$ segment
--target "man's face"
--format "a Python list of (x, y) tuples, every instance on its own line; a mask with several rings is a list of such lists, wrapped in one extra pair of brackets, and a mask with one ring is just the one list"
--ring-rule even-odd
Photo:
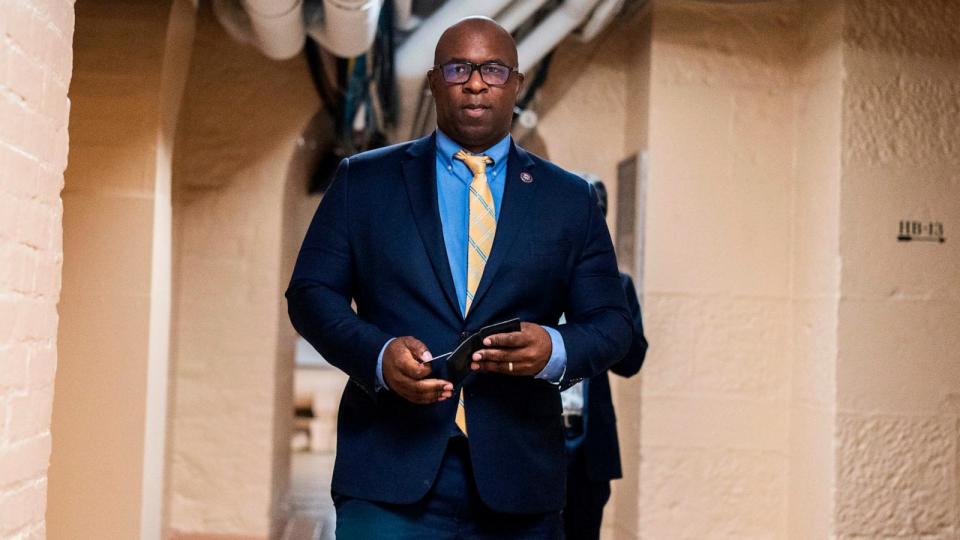
[[(520, 73), (513, 73), (504, 85), (492, 85), (483, 81), (478, 70), (474, 70), (467, 82), (459, 84), (445, 82), (440, 67), (429, 71), (428, 80), (435, 100), (438, 126), (442, 131), (471, 152), (481, 152), (502, 139), (510, 130), (513, 111), (523, 77)], [(478, 23), (472, 24), (461, 24), (447, 32), (441, 39), (436, 51), (436, 64), (441, 65), (454, 61), (471, 62), (477, 64), (496, 62), (514, 69), (518, 66), (515, 46), (509, 36), (492, 24)]]

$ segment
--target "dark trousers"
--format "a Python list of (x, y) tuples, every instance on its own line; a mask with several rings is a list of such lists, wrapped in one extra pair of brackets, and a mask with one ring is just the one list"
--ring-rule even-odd
[(462, 436), (451, 438), (436, 479), (431, 489), (423, 499), (410, 505), (394, 505), (374, 502), (333, 494), (337, 515), (336, 536), (338, 540), (399, 539), (421, 540), (467, 539), (523, 539), (538, 540), (562, 538), (559, 512), (544, 514), (507, 514), (495, 512), (481, 502), (474, 482), (466, 439)]
[(583, 449), (581, 447), (572, 451), (568, 461), (566, 504), (563, 513), (563, 521), (566, 540), (595, 540), (599, 539), (604, 506), (609, 499), (611, 490), (609, 481), (596, 481), (588, 478)]

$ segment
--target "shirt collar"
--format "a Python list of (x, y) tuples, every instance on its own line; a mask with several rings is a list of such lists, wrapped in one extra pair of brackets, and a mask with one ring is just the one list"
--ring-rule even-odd
[[(436, 141), (437, 155), (444, 166), (452, 165), (454, 160), (453, 155), (462, 147), (439, 129), (436, 129)], [(505, 162), (507, 156), (511, 145), (511, 136), (509, 133), (492, 146), (480, 153), (488, 156), (494, 160), (495, 165), (499, 165)], [(455, 161), (462, 163), (458, 160)]]

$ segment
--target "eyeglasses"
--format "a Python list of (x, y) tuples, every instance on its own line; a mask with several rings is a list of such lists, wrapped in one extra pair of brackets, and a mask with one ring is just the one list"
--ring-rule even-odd
[(518, 71), (508, 66), (495, 62), (490, 62), (479, 64), (468, 62), (461, 62), (457, 61), (435, 66), (434, 69), (440, 68), (441, 74), (445, 82), (452, 84), (464, 84), (471, 78), (474, 71), (479, 71), (481, 79), (485, 84), (497, 86), (506, 84), (511, 74)]

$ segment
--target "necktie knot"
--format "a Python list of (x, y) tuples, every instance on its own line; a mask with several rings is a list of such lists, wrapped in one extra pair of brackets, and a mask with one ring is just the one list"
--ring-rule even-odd
[(488, 156), (480, 154), (471, 154), (461, 148), (454, 156), (457, 159), (463, 161), (473, 174), (475, 176), (481, 175), (486, 173), (486, 166), (493, 163), (493, 159)]

